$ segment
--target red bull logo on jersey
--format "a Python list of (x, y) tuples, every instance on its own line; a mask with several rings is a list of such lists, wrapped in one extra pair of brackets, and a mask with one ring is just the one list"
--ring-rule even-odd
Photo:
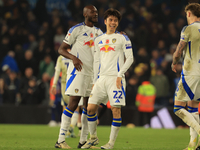
[(110, 45), (105, 45), (104, 47), (100, 48), (100, 51), (103, 51), (107, 53), (107, 52), (112, 51), (116, 51), (114, 50), (115, 46), (114, 48), (109, 46)]
[(84, 45), (86, 45), (90, 47), (94, 46), (94, 42), (95, 41), (91, 40), (86, 42), (84, 40)]

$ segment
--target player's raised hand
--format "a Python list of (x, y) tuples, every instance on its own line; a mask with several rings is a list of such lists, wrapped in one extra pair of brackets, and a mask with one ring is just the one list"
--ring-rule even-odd
[(126, 35), (126, 32), (122, 31), (120, 31), (120, 34)]
[(177, 70), (176, 72), (177, 68), (177, 64), (173, 64), (172, 62), (171, 67), (173, 72), (174, 71), (176, 74)]
[(117, 77), (116, 84), (116, 85), (119, 90), (122, 86), (121, 81), (122, 81), (122, 77)]
[(81, 71), (82, 70), (82, 66), (83, 64), (81, 60), (79, 58), (75, 57), (72, 59), (74, 65), (76, 69), (76, 70)]

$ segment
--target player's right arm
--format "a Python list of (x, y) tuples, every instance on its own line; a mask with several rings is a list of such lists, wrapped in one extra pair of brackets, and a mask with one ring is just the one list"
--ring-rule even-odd
[(81, 60), (67, 51), (69, 49), (71, 49), (71, 44), (72, 46), (75, 42), (78, 35), (78, 31), (77, 31), (78, 29), (74, 27), (72, 27), (68, 32), (68, 33), (63, 41), (63, 42), (59, 48), (58, 51), (59, 54), (67, 58), (72, 60), (75, 68), (79, 71), (81, 71), (83, 63), (82, 64)]
[(181, 32), (181, 37), (175, 52), (174, 51), (173, 57), (172, 66), (171, 64), (172, 71), (176, 72), (176, 66), (182, 55), (184, 49), (188, 42), (189, 37), (189, 33), (187, 29), (186, 30), (187, 26), (183, 27), (183, 28)]

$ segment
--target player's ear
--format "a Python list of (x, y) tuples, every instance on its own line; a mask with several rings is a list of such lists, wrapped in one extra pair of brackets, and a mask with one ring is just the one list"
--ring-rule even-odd
[(192, 16), (191, 15), (191, 12), (189, 10), (188, 12), (188, 17)]
[(105, 18), (104, 22), (105, 26), (107, 24), (107, 20)]
[(84, 18), (88, 17), (87, 16), (87, 14), (85, 13), (83, 13)]

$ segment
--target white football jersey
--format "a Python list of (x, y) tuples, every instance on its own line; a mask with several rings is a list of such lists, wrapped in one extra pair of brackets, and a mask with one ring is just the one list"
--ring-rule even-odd
[(76, 25), (69, 29), (69, 30), (63, 42), (72, 46), (70, 53), (74, 55), (82, 61), (83, 65), (82, 64), (82, 69), (81, 71), (77, 71), (74, 66), (72, 60), (70, 61), (68, 69), (67, 74), (82, 74), (86, 75), (93, 76), (93, 55), (92, 48), (94, 45), (94, 38), (103, 33), (102, 32), (99, 28), (86, 26), (84, 22), (81, 23)]
[(62, 73), (61, 82), (66, 82), (67, 73), (67, 69), (69, 64), (69, 60), (71, 60), (64, 57), (61, 55), (57, 58), (56, 66), (55, 67), (55, 71), (53, 85), (56, 85), (61, 71)]
[(101, 76), (114, 76), (123, 77), (125, 72), (127, 71), (133, 62), (133, 54), (131, 42), (128, 37), (128, 36), (117, 33), (110, 34), (106, 34), (104, 33), (96, 38), (95, 40), (94, 53), (94, 82), (96, 81), (98, 77), (98, 72), (100, 77)]
[(187, 42), (187, 43), (186, 47), (184, 51), (185, 55), (183, 64), (182, 75), (193, 75), (200, 76), (200, 22), (195, 22), (187, 26), (183, 27), (181, 34), (181, 40)]

